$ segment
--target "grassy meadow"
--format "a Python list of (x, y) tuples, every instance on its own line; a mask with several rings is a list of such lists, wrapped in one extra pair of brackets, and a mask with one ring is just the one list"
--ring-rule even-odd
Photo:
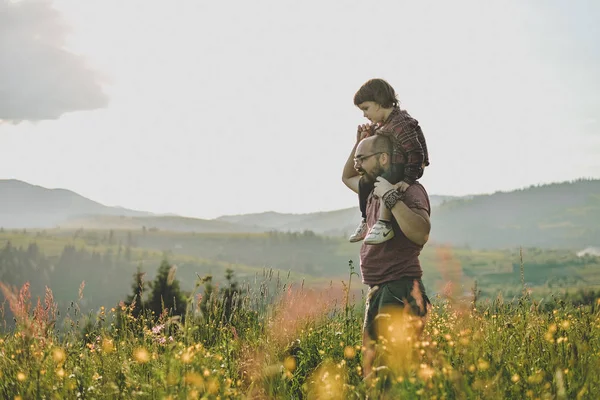
[[(430, 246), (423, 256), (427, 288), (434, 304), (426, 321), (414, 319), (394, 309), (380, 317), (379, 359), (375, 373), (366, 379), (361, 370), (364, 287), (349, 260), (359, 248), (339, 240), (312, 235), (272, 234), (203, 235), (148, 232), (142, 234), (98, 232), (0, 232), (0, 266), (4, 324), (0, 334), (0, 397), (7, 399), (366, 399), (598, 399), (600, 390), (600, 305), (592, 272), (599, 263), (597, 257), (578, 258), (567, 251), (477, 251)], [(155, 262), (166, 255), (178, 265), (168, 277), (186, 289), (186, 314), (140, 312), (124, 301), (129, 289), (104, 305), (86, 300), (96, 287), (130, 287), (132, 269), (142, 261)], [(71, 301), (58, 301), (52, 285), (74, 274), (73, 282), (93, 272), (95, 278), (79, 284)], [(209, 290), (202, 273), (220, 271), (231, 267), (240, 279), (235, 291), (221, 281)], [(24, 278), (35, 279), (45, 268), (52, 269), (45, 292), (36, 291)], [(8, 260), (22, 258), (32, 267), (26, 275), (11, 274)], [(102, 253), (102, 269), (94, 272), (82, 265), (91, 252)], [(563, 295), (588, 288), (587, 301), (571, 301)], [(189, 273), (204, 266), (209, 268), (201, 273)], [(111, 276), (106, 284), (101, 282), (103, 274)], [(30, 250), (33, 242), (42, 250)]]

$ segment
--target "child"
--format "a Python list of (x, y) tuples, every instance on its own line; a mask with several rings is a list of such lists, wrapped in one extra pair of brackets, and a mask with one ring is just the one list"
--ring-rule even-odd
[[(382, 79), (370, 79), (355, 93), (354, 104), (363, 111), (364, 116), (371, 121), (371, 125), (365, 125), (359, 126), (359, 135), (366, 137), (375, 134), (385, 135), (391, 138), (393, 144), (392, 167), (388, 173), (381, 176), (390, 182), (396, 185), (399, 191), (403, 192), (413, 183), (423, 175), (424, 167), (429, 165), (428, 153), (424, 136), (418, 121), (412, 118), (406, 111), (399, 108), (398, 101), (396, 94), (392, 86)], [(393, 217), (392, 212), (382, 205), (379, 220), (367, 233), (366, 214), (366, 206), (369, 195), (373, 188), (373, 183), (361, 178), (359, 186), (359, 204), (362, 216), (362, 220), (354, 233), (349, 238), (349, 242), (356, 242), (364, 239), (365, 244), (380, 244), (394, 237), (394, 233), (391, 221)], [(355, 160), (355, 168), (359, 169), (363, 160)]]

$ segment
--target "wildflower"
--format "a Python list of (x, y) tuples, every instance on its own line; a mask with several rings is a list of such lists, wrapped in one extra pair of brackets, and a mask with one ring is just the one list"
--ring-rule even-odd
[(17, 380), (21, 381), (22, 382), (26, 380), (26, 374), (22, 372), (18, 372), (17, 375)]
[(61, 348), (54, 348), (52, 352), (52, 356), (55, 363), (59, 364), (65, 361), (66, 357), (65, 351)]
[(427, 380), (432, 378), (435, 374), (435, 370), (429, 366), (425, 364), (420, 364), (420, 369), (418, 373), (419, 377), (423, 380)]
[(204, 382), (204, 381), (203, 377), (199, 374), (195, 372), (189, 372), (184, 376), (184, 381), (185, 383), (199, 388), (203, 386)]
[(356, 353), (355, 349), (354, 348), (350, 346), (346, 346), (344, 349), (344, 357), (347, 359), (351, 359), (355, 357)]
[(283, 365), (287, 371), (293, 372), (296, 368), (296, 362), (295, 358), (290, 356), (285, 359)]
[(188, 364), (192, 361), (193, 357), (193, 353), (190, 351), (185, 351), (181, 356), (181, 360), (184, 364)]
[(542, 382), (543, 380), (543, 376), (541, 372), (542, 371), (537, 371), (535, 374), (528, 377), (527, 380), (529, 383), (538, 384)]
[(477, 368), (481, 371), (485, 371), (490, 368), (488, 367), (490, 366), (489, 362), (480, 359), (478, 362)]
[(144, 348), (140, 347), (134, 350), (133, 355), (134, 359), (139, 363), (144, 364), (142, 363), (147, 363), (150, 359), (150, 355), (148, 351)]
[(213, 379), (208, 383), (208, 386), (207, 390), (209, 394), (215, 394), (219, 391), (219, 387), (218, 382), (214, 379)]
[(164, 324), (159, 324), (161, 325), (157, 325), (151, 328), (153, 334), (159, 334), (160, 333), (163, 328), (164, 330)]
[(516, 383), (520, 381), (520, 376), (518, 374), (514, 374), (511, 378), (511, 381), (514, 383)]
[(106, 338), (105, 337), (102, 341), (102, 350), (106, 353), (110, 353), (114, 351), (115, 350), (113, 340)]

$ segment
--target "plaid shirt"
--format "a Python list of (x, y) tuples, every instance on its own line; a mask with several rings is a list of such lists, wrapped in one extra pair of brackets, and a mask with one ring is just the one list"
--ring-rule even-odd
[(394, 153), (392, 159), (392, 163), (404, 164), (404, 181), (411, 184), (423, 176), (424, 167), (429, 165), (428, 153), (425, 139), (421, 128), (418, 124), (418, 122), (405, 111), (396, 106), (392, 112), (384, 123), (375, 129), (375, 134), (387, 135), (392, 141)]

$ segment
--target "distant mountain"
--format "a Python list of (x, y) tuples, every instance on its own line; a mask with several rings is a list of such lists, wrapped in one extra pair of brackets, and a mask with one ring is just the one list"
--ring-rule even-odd
[[(461, 247), (488, 248), (512, 248), (520, 246), (527, 247), (583, 249), (589, 247), (600, 248), (600, 180), (580, 180), (576, 181), (539, 185), (508, 192), (497, 192), (492, 194), (458, 197), (432, 195), (432, 223), (431, 242)], [(108, 207), (64, 189), (46, 189), (18, 181), (0, 181), (0, 226), (7, 228), (46, 228), (53, 227), (103, 229), (153, 229), (192, 232), (219, 233), (275, 231), (294, 232), (312, 231), (318, 234), (343, 237), (349, 235), (355, 228), (360, 218), (358, 207), (332, 211), (301, 214), (290, 214), (271, 212), (222, 216), (214, 220), (158, 215), (115, 207)]]
[(147, 216), (153, 214), (119, 207), (109, 207), (91, 200), (71, 191), (63, 189), (48, 189), (17, 180), (0, 180), (0, 226), (6, 228), (49, 228), (57, 226), (69, 219), (85, 215), (102, 215)]
[[(324, 212), (318, 212), (301, 214), (297, 214), (270, 212), (236, 215), (229, 215), (218, 217), (217, 220), (257, 227), (264, 227), (272, 230), (287, 231), (297, 231), (301, 232), (307, 230), (320, 234), (336, 236), (341, 235), (346, 235), (354, 231), (360, 219), (360, 212), (358, 207), (344, 209)], [(471, 196), (462, 197), (431, 195), (430, 200), (432, 207), (437, 207), (446, 202), (458, 199), (467, 199)]]
[(265, 232), (265, 227), (246, 226), (242, 224), (231, 223), (226, 221), (200, 219), (177, 216), (127, 216), (100, 215), (69, 219), (60, 225), (62, 228), (71, 229), (80, 229), (78, 228), (109, 230), (107, 229), (140, 230), (145, 228), (151, 231), (153, 230), (183, 232), (212, 233), (244, 233)]
[[(589, 247), (600, 247), (600, 180), (583, 179), (576, 181), (538, 185), (508, 192), (497, 192), (492, 194), (458, 197), (431, 196), (432, 206), (432, 224), (430, 242), (460, 247), (487, 248), (501, 248), (528, 247), (581, 249)], [(354, 230), (359, 220), (358, 207), (334, 211), (305, 214), (286, 214), (270, 213), (223, 216), (219, 220), (257, 226), (262, 226), (281, 231), (298, 231), (311, 230), (317, 233), (334, 236), (346, 236)]]
[(432, 240), (459, 246), (470, 246), (480, 248), (502, 248), (519, 246), (549, 248), (573, 248), (600, 247), (600, 180), (584, 179), (575, 181), (532, 186), (522, 189), (509, 192), (497, 192), (493, 194), (474, 196), (468, 199), (458, 199), (446, 202), (436, 209), (432, 216)]

